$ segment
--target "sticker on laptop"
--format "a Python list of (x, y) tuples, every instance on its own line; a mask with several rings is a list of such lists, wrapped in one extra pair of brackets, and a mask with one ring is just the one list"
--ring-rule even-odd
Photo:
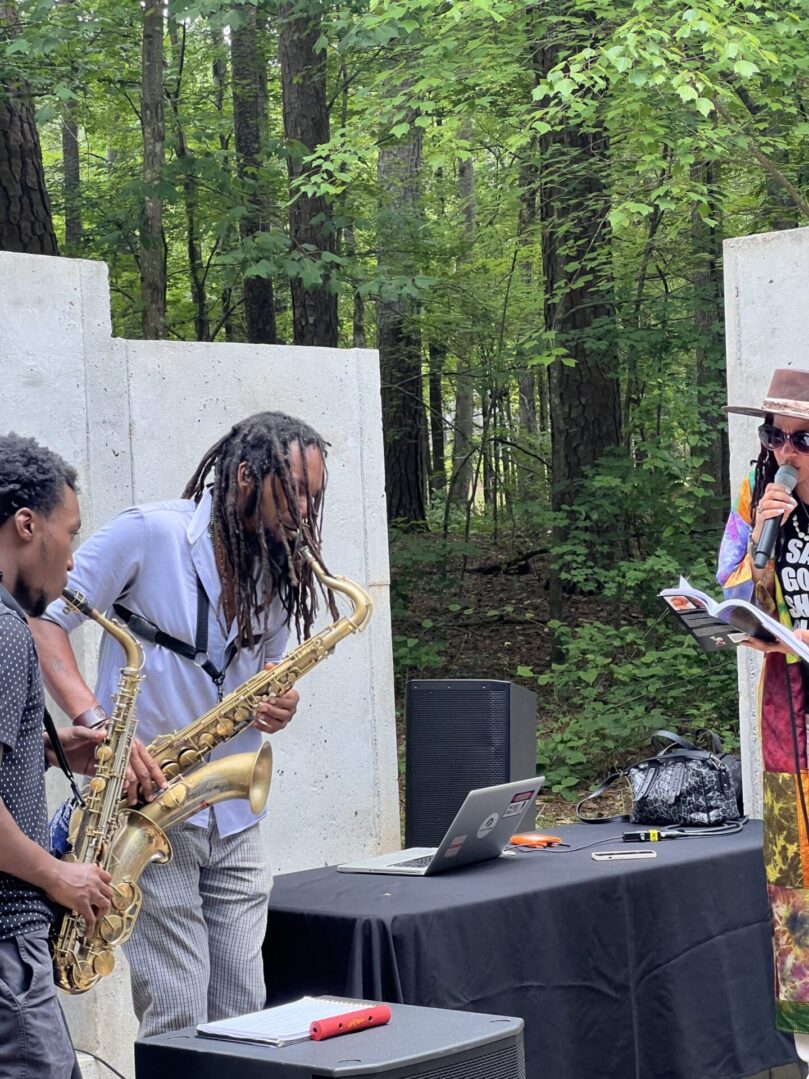
[(504, 818), (524, 813), (534, 793), (533, 789), (522, 792), (518, 792), (512, 799), (510, 804), (503, 814)]
[(444, 857), (449, 858), (456, 856), (461, 849), (467, 837), (466, 835), (455, 836), (444, 853)]
[(480, 826), (477, 831), (477, 838), (482, 839), (490, 833), (500, 819), (500, 813), (494, 812), (487, 816)]

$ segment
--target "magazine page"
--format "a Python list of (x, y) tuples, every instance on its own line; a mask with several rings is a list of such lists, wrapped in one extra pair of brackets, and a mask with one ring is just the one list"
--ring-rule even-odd
[(705, 593), (691, 586), (685, 578), (681, 578), (677, 588), (664, 589), (659, 593), (679, 620), (689, 628), (685, 620), (690, 613), (683, 603), (676, 603), (678, 599), (694, 602), (728, 627), (729, 635), (735, 630), (765, 641), (778, 640), (788, 648), (791, 653), (809, 663), (809, 644), (801, 641), (790, 630), (775, 619), (746, 600), (730, 599), (718, 603)]

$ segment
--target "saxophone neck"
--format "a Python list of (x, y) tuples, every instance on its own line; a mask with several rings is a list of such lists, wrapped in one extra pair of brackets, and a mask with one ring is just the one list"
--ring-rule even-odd
[(99, 625), (122, 646), (126, 659), (126, 668), (129, 673), (135, 673), (140, 671), (143, 665), (143, 651), (137, 639), (118, 622), (103, 615), (89, 604), (85, 597), (80, 593), (66, 587), (61, 594), (67, 608), (88, 617)]
[(373, 604), (370, 596), (360, 585), (343, 576), (335, 576), (329, 575), (308, 546), (302, 545), (301, 554), (311, 567), (314, 574), (321, 585), (346, 596), (352, 604), (353, 609), (352, 613), (341, 620), (348, 624), (352, 632), (358, 632), (363, 630), (367, 624), (372, 614)]

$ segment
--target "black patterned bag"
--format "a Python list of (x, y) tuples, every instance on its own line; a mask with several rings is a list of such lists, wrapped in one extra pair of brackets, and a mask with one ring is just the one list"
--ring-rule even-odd
[[(741, 768), (739, 758), (723, 752), (721, 740), (714, 732), (708, 732), (712, 740), (712, 751), (702, 750), (674, 733), (660, 730), (651, 736), (665, 739), (669, 743), (655, 756), (629, 765), (614, 773), (578, 804), (576, 810), (578, 818), (587, 823), (601, 823), (626, 821), (655, 826), (680, 826), (719, 825), (739, 820), (741, 816)], [(630, 816), (584, 817), (581, 812), (583, 804), (597, 798), (622, 777), (629, 782), (634, 800)]]

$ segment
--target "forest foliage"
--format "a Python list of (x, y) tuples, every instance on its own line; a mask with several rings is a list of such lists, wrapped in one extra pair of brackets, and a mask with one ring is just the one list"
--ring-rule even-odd
[[(379, 348), (396, 615), (406, 624), (413, 594), (433, 582), (450, 616), (463, 615), (463, 573), (481, 543), (504, 554), (543, 548), (555, 649), (540, 660), (529, 651), (515, 662), (513, 677), (543, 689), (540, 760), (558, 790), (574, 790), (632, 751), (659, 725), (735, 730), (735, 667), (727, 657), (709, 660), (661, 620), (654, 594), (682, 572), (714, 592), (713, 561), (728, 500), (722, 268), (724, 238), (809, 224), (808, 7), (800, 0), (609, 0), (540, 4), (510, 0), (172, 0), (166, 5), (108, 0), (7, 0), (0, 11), (4, 116), (17, 107), (33, 109), (55, 236), (62, 253), (109, 264), (115, 334), (193, 340), (249, 340)], [(451, 659), (412, 626), (397, 636), (398, 673), (452, 674)], [(569, 596), (593, 596), (613, 618), (570, 622)], [(25, 250), (7, 229), (2, 246)]]

